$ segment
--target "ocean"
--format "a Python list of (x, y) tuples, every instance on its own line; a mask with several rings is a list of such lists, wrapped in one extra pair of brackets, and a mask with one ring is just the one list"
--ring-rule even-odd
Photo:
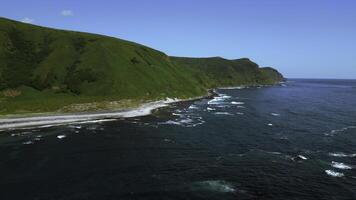
[(281, 199), (319, 199), (356, 199), (356, 80), (289, 79), (284, 83), (273, 86), (225, 88), (216, 90), (217, 96), (194, 101), (177, 103), (155, 111), (152, 115), (125, 119), (110, 119), (93, 122), (0, 131), (0, 200), (25, 199), (29, 200), (66, 199), (153, 199)]

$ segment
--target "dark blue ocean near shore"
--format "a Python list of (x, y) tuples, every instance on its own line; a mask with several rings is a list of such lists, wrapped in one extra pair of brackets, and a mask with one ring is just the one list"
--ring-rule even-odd
[(96, 123), (74, 124), (52, 127), (2, 131), (0, 135), (0, 200), (83, 199), (220, 199), (319, 199), (356, 199), (356, 80), (321, 80), (291, 79), (277, 86), (221, 89), (217, 90), (218, 95), (213, 98), (181, 103), (162, 109), (149, 116)]

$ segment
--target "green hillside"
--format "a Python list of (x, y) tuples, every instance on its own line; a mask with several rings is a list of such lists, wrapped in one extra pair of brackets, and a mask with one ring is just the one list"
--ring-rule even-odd
[(237, 59), (233, 60), (228, 60), (220, 57), (202, 58), (191, 58), (175, 57), (171, 57), (171, 60), (177, 65), (190, 70), (193, 74), (194, 79), (198, 81), (200, 85), (202, 85), (206, 88), (210, 88), (227, 86), (246, 85), (274, 84), (283, 80), (283, 76), (277, 71), (269, 67), (261, 68), (255, 63), (246, 58)]
[(0, 114), (28, 113), (62, 111), (82, 111), (102, 109), (112, 109), (135, 106), (142, 102), (170, 97), (187, 98), (206, 94), (206, 90), (214, 87), (241, 84), (270, 84), (281, 80), (282, 76), (276, 71), (271, 68), (260, 68), (254, 63), (247, 59), (229, 60), (218, 58), (185, 58), (169, 57), (161, 52), (142, 45), (115, 38), (99, 35), (77, 32), (52, 29), (0, 18)]

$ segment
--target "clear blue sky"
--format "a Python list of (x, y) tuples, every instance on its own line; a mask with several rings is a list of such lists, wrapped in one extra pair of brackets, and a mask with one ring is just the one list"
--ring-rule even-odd
[(24, 20), (35, 24), (52, 27), (104, 34), (137, 42), (162, 51), (170, 55), (179, 56), (200, 57), (219, 56), (231, 59), (243, 57), (248, 57), (262, 66), (274, 66), (287, 77), (314, 78), (356, 78), (356, 1), (352, 0), (191, 0), (104, 0), (97, 1), (71, 0), (63, 0), (59, 1), (45, 0), (22, 1), (18, 0), (2, 0), (0, 8), (0, 16), (18, 20)]

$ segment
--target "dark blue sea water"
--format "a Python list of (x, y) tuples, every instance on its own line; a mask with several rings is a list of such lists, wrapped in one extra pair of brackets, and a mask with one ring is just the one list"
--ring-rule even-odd
[(217, 90), (219, 95), (214, 98), (176, 104), (156, 112), (152, 116), (98, 123), (78, 124), (36, 129), (4, 131), (0, 135), (0, 199), (74, 199), (232, 199), (356, 199), (356, 80), (305, 80), (297, 79), (276, 86)]

